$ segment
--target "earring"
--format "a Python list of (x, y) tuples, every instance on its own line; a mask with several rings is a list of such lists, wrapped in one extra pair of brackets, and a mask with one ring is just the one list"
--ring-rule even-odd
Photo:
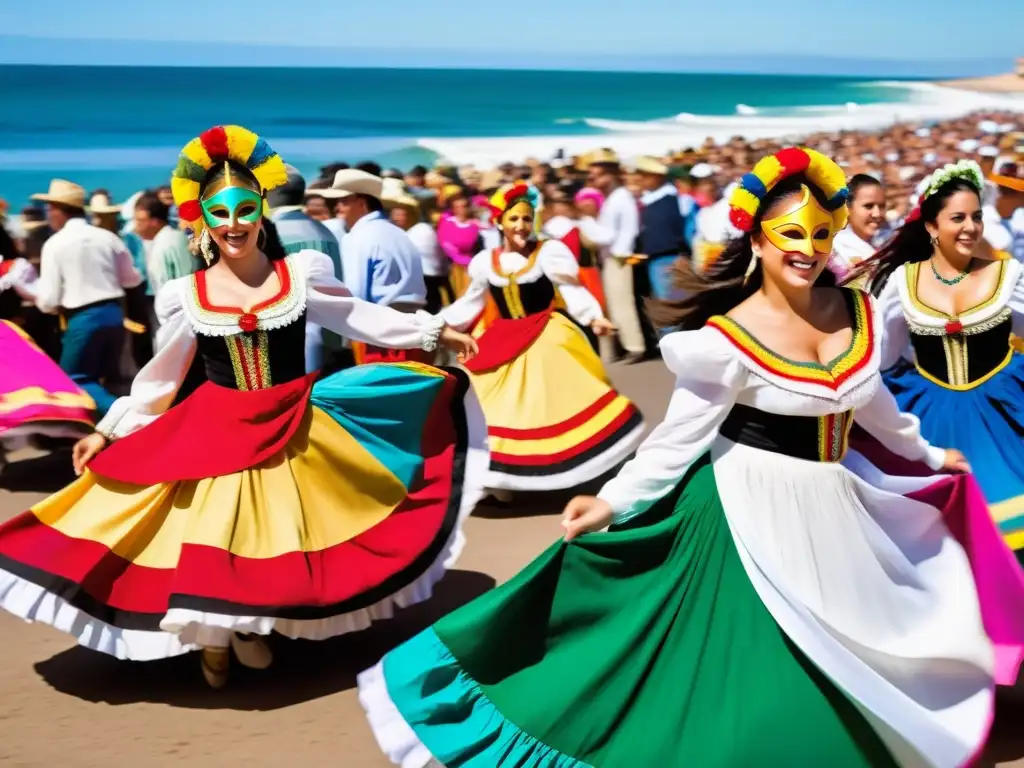
[(209, 229), (204, 229), (200, 239), (200, 250), (205, 261), (208, 266), (213, 263), (215, 256), (212, 249), (212, 238)]
[(760, 250), (756, 248), (752, 248), (752, 254), (748, 265), (744, 275), (744, 285), (746, 285), (756, 269), (760, 256)]

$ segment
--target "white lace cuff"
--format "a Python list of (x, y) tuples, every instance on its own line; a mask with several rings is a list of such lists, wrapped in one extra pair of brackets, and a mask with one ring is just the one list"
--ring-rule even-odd
[(420, 310), (415, 313), (417, 318), (423, 325), (424, 336), (420, 347), (427, 352), (432, 352), (437, 349), (440, 336), (446, 325), (444, 319), (439, 315), (434, 315), (429, 313), (424, 310)]

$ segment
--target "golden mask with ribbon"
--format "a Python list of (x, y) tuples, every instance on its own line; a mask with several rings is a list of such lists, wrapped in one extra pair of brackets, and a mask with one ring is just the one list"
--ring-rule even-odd
[(831, 255), (833, 240), (840, 227), (833, 214), (820, 205), (807, 186), (803, 184), (801, 199), (783, 213), (769, 220), (763, 220), (761, 224), (762, 231), (766, 238), (773, 246), (786, 253), (798, 253), (813, 259), (814, 255), (825, 256)]

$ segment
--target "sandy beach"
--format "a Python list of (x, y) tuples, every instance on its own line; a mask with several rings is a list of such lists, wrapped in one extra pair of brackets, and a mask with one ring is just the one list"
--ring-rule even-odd
[(1011, 73), (983, 77), (958, 79), (937, 82), (938, 85), (954, 88), (989, 93), (1002, 93), (1006, 94), (1017, 93), (1024, 93), (1024, 77)]

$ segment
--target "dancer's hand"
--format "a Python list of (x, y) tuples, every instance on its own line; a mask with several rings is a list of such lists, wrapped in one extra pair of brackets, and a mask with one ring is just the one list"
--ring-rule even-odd
[(611, 522), (613, 515), (613, 511), (609, 504), (600, 498), (591, 496), (577, 496), (568, 503), (563, 513), (562, 526), (566, 529), (565, 540), (570, 541), (580, 535), (599, 531), (607, 527)]
[(602, 317), (594, 320), (589, 326), (597, 337), (607, 336), (613, 333), (617, 330), (610, 320)]
[(456, 353), (459, 362), (465, 362), (471, 359), (478, 354), (479, 350), (476, 340), (467, 334), (456, 331), (450, 327), (446, 326), (443, 330), (440, 337), (440, 341), (442, 345)]
[(947, 472), (952, 473), (970, 473), (971, 469), (970, 465), (963, 454), (959, 451), (955, 449), (945, 449), (945, 458), (942, 469)]
[(83, 472), (86, 466), (96, 455), (106, 447), (107, 439), (101, 433), (93, 433), (78, 441), (74, 446), (72, 455), (75, 474), (80, 476)]

